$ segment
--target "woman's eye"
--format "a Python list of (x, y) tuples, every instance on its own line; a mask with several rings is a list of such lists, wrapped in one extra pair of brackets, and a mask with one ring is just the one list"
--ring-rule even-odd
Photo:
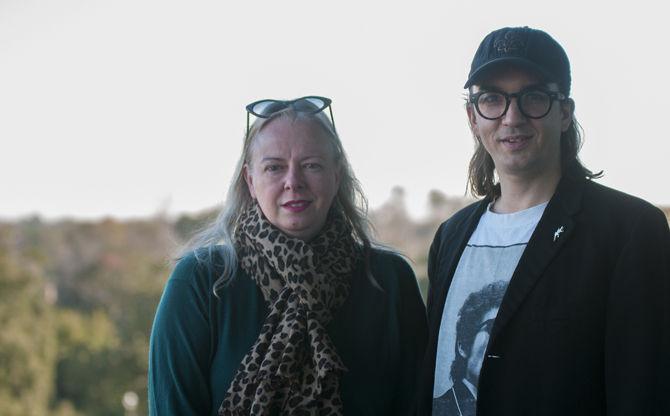
[(310, 163), (306, 163), (303, 165), (305, 169), (312, 170), (317, 170), (321, 169), (321, 165), (319, 163), (311, 162)]
[(280, 166), (282, 165), (266, 165), (264, 169), (264, 171), (272, 173), (280, 171), (282, 167)]

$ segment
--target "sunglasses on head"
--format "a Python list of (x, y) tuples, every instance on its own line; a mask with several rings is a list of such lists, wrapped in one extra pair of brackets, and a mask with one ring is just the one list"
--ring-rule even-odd
[(307, 96), (291, 100), (285, 100), (265, 99), (254, 102), (246, 106), (247, 114), (247, 137), (250, 129), (250, 114), (260, 118), (270, 118), (272, 115), (289, 108), (298, 113), (316, 114), (328, 108), (331, 120), (334, 128), (334, 120), (332, 112), (331, 103), (332, 102), (329, 98), (317, 96)]

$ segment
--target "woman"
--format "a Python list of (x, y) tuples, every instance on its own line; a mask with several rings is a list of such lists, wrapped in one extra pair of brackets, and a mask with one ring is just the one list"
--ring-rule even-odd
[[(242, 154), (223, 209), (215, 222), (194, 240), (173, 271), (158, 307), (151, 336), (149, 375), (150, 414), (159, 415), (377, 415), (408, 414), (413, 400), (415, 372), (423, 353), (427, 331), (425, 313), (412, 270), (398, 255), (371, 247), (364, 207), (365, 199), (347, 161), (333, 124), (329, 98), (305, 97), (290, 101), (263, 100), (247, 106), (247, 131)], [(258, 117), (249, 129), (249, 114)], [(330, 120), (323, 112), (330, 109)]]

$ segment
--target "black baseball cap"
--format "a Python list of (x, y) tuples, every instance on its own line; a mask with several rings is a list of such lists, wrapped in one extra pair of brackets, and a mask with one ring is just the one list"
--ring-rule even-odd
[(479, 79), (500, 64), (516, 64), (527, 68), (538, 73), (549, 81), (557, 83), (561, 92), (569, 95), (571, 84), (570, 65), (567, 55), (562, 47), (545, 31), (524, 27), (507, 27), (493, 31), (486, 36), (478, 47), (472, 62), (469, 77), (463, 88), (468, 88), (477, 83)]

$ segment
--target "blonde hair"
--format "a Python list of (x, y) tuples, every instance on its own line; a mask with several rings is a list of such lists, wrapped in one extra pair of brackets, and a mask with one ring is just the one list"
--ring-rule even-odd
[(340, 210), (353, 229), (353, 237), (363, 246), (366, 263), (366, 271), (369, 275), (369, 256), (371, 247), (370, 224), (367, 218), (367, 201), (360, 184), (353, 172), (334, 126), (330, 119), (322, 112), (311, 114), (304, 112), (298, 112), (289, 107), (274, 114), (267, 119), (259, 118), (255, 120), (245, 137), (241, 155), (237, 163), (229, 189), (223, 206), (214, 220), (195, 235), (183, 248), (179, 257), (193, 253), (197, 261), (222, 271), (215, 282), (213, 289), (214, 294), (232, 280), (235, 274), (238, 266), (234, 237), (236, 228), (241, 215), (254, 202), (249, 192), (244, 176), (244, 167), (251, 162), (251, 155), (256, 138), (265, 125), (276, 119), (288, 119), (292, 121), (305, 121), (318, 124), (325, 133), (323, 136), (333, 148), (336, 166), (340, 172), (340, 183), (332, 208)]

